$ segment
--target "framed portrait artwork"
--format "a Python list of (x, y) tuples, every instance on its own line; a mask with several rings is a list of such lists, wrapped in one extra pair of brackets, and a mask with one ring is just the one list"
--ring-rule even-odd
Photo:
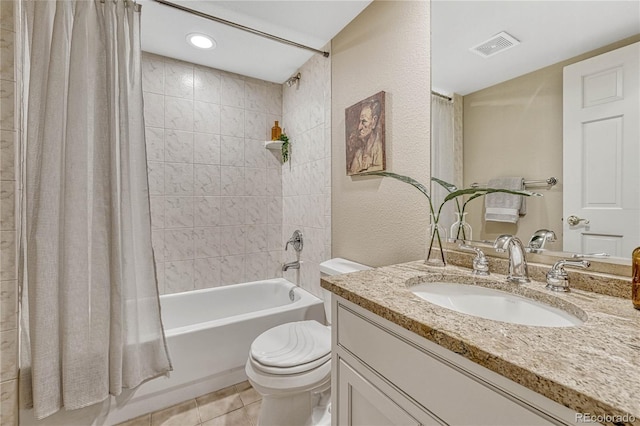
[(385, 152), (385, 92), (381, 91), (345, 109), (346, 143), (346, 171), (348, 176), (374, 171), (384, 171), (386, 167)]

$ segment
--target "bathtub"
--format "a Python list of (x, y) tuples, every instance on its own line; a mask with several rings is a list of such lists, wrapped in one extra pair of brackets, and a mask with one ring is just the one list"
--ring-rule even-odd
[[(325, 314), (322, 300), (282, 278), (233, 285), (160, 296), (162, 317), (173, 369), (169, 376), (152, 380), (107, 402), (100, 407), (93, 406), (86, 409), (62, 412), (34, 424), (96, 425), (113, 424), (205, 394), (218, 390), (246, 379), (244, 368), (252, 341), (260, 334), (270, 328), (283, 323), (311, 319), (324, 322)], [(28, 419), (28, 413), (21, 413), (21, 424), (32, 424)]]

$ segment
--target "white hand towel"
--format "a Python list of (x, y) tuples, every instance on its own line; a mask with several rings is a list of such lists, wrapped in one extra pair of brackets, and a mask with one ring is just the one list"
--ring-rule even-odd
[[(524, 196), (505, 193), (490, 193), (485, 196), (485, 221), (513, 223), (518, 223), (519, 217), (526, 214), (526, 204)], [(520, 177), (503, 177), (489, 180), (487, 187), (490, 188), (514, 190), (524, 190), (524, 178)]]

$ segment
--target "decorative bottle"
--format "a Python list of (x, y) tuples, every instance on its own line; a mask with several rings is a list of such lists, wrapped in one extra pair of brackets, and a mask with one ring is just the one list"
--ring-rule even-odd
[(279, 139), (281, 135), (282, 134), (281, 129), (279, 126), (279, 122), (275, 120), (275, 124), (272, 128), (271, 133), (271, 140), (274, 141)]
[(639, 247), (632, 251), (632, 300), (634, 308), (640, 309), (640, 247)]
[(460, 212), (455, 212), (457, 218), (457, 222), (453, 223), (450, 229), (449, 237), (453, 239), (466, 240), (472, 240), (472, 229), (470, 224), (466, 222), (465, 218), (468, 212), (464, 212), (461, 217)]

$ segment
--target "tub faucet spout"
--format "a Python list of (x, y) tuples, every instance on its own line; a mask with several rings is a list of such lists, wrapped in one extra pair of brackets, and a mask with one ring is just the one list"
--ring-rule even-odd
[(282, 271), (286, 271), (290, 269), (300, 269), (300, 266), (301, 262), (299, 261), (292, 261), (294, 262), (285, 263), (282, 268)]

